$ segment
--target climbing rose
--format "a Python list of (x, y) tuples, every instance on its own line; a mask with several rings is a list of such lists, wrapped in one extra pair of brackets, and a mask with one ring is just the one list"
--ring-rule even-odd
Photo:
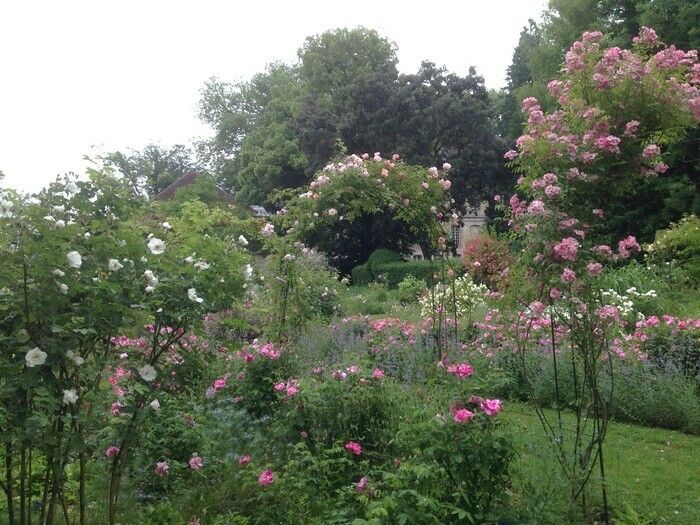
[(353, 454), (358, 456), (362, 454), (362, 449), (361, 444), (353, 441), (349, 441), (349, 442), (345, 444), (345, 449), (352, 453)]
[(189, 465), (192, 470), (198, 470), (202, 468), (203, 466), (203, 461), (201, 457), (195, 453), (193, 455), (189, 461)]
[(364, 493), (364, 490), (365, 492), (368, 481), (367, 477), (362, 477), (356, 484), (356, 488), (359, 493)]
[(258, 478), (258, 483), (262, 486), (268, 486), (272, 484), (274, 480), (274, 472), (270, 470), (266, 470), (262, 472), (261, 472)]
[(501, 409), (501, 401), (497, 399), (484, 399), (480, 404), (480, 408), (485, 413), (490, 416), (496, 415)]
[(463, 423), (468, 421), (473, 418), (474, 414), (465, 408), (454, 411), (453, 418), (456, 423)]
[(162, 461), (157, 463), (154, 470), (155, 474), (161, 477), (168, 475), (169, 471), (169, 466), (167, 462), (166, 461)]
[(26, 353), (25, 358), (26, 366), (30, 368), (39, 365), (43, 365), (45, 362), (47, 357), (47, 353), (42, 351), (37, 346)]
[(76, 403), (78, 399), (78, 395), (76, 390), (74, 389), (66, 389), (68, 390), (63, 390), (63, 403), (66, 404), (74, 404)]
[(82, 263), (82, 258), (79, 252), (75, 251), (72, 251), (67, 254), (68, 264), (72, 267), (78, 269), (81, 267)]

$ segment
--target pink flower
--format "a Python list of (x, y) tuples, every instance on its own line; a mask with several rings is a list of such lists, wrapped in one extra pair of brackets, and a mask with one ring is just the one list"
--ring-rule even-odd
[(385, 374), (384, 373), (381, 369), (375, 368), (372, 373), (372, 377), (376, 379), (381, 379), (383, 378)]
[(587, 271), (590, 276), (596, 276), (600, 274), (602, 272), (603, 266), (601, 263), (595, 262), (591, 262), (586, 267)]
[(112, 459), (119, 453), (120, 449), (119, 447), (115, 446), (111, 446), (106, 449), (105, 455), (106, 454), (107, 459)]
[(497, 399), (485, 399), (480, 403), (480, 407), (483, 412), (490, 416), (496, 415), (501, 409), (501, 401)]
[(244, 466), (250, 463), (251, 459), (250, 455), (244, 455), (239, 458), (238, 462), (240, 466)]
[(619, 146), (621, 139), (612, 135), (608, 135), (600, 137), (595, 141), (596, 147), (604, 151), (611, 153), (620, 153)]
[(618, 242), (618, 251), (621, 257), (628, 258), (633, 252), (638, 253), (641, 249), (634, 236), (628, 236), (628, 237)]
[(274, 385), (274, 389), (276, 392), (280, 392), (285, 390), (286, 386), (287, 385), (283, 382), (281, 382)]
[(473, 371), (473, 367), (466, 363), (459, 363), (461, 364), (451, 365), (447, 368), (448, 373), (452, 374), (461, 379), (467, 378), (472, 375)]
[(396, 153), (392, 154), (392, 159), (395, 163), (396, 162), (400, 159), (400, 155)]
[(504, 158), (508, 160), (513, 160), (518, 157), (518, 154), (516, 150), (509, 150), (504, 154)]
[(368, 483), (368, 479), (366, 477), (362, 477), (356, 484), (356, 488), (359, 493), (364, 493), (366, 489)]
[(561, 299), (562, 295), (560, 291), (556, 288), (551, 288), (550, 291), (550, 297), (555, 300)]
[(565, 268), (562, 273), (560, 277), (562, 281), (566, 283), (570, 283), (574, 281), (576, 279), (576, 275), (574, 271), (569, 268)]
[(600, 218), (603, 218), (604, 216), (604, 211), (601, 209), (593, 209), (592, 212), (594, 215)]
[(381, 172), (381, 176), (385, 178), (389, 176), (389, 173), (387, 169), (382, 169)]
[(527, 209), (528, 213), (535, 215), (540, 215), (544, 214), (545, 210), (545, 206), (543, 202), (539, 200), (534, 200), (528, 205)]
[(450, 163), (445, 162), (442, 167), (444, 171), (450, 171), (452, 167)]
[(287, 398), (293, 397), (294, 395), (298, 394), (299, 390), (299, 388), (295, 385), (288, 385), (286, 390), (286, 394)]
[(352, 365), (346, 368), (347, 372), (355, 374), (360, 372), (360, 370), (359, 366), (355, 365)]
[(553, 198), (557, 196), (561, 193), (561, 187), (553, 185), (549, 185), (544, 189), (545, 193), (549, 198)]
[(357, 456), (361, 455), (362, 452), (362, 448), (360, 443), (352, 441), (350, 441), (345, 444), (345, 449)]
[(267, 486), (271, 485), (274, 481), (274, 472), (270, 470), (266, 470), (262, 472), (261, 472), (258, 478), (258, 483), (262, 486)]
[(215, 380), (213, 384), (213, 388), (216, 390), (220, 390), (226, 387), (227, 383), (227, 378), (219, 378)]
[(554, 246), (554, 252), (557, 257), (562, 260), (575, 261), (577, 254), (580, 244), (575, 238), (571, 237), (565, 238)]
[(443, 188), (443, 189), (448, 190), (450, 189), (451, 185), (451, 181), (446, 179), (441, 179), (439, 182)]
[(595, 251), (600, 255), (607, 258), (612, 258), (613, 256), (613, 252), (609, 245), (598, 245), (594, 247), (594, 251)]
[(160, 477), (165, 477), (169, 472), (169, 466), (167, 462), (166, 461), (162, 461), (157, 463), (154, 470), (155, 474), (159, 476)]
[(642, 25), (639, 36), (635, 36), (633, 39), (633, 43), (642, 43), (652, 45), (656, 44), (658, 41), (658, 37), (654, 29), (643, 26)]
[(189, 465), (192, 470), (198, 470), (202, 468), (203, 466), (203, 461), (201, 457), (195, 453), (193, 455), (189, 461)]
[(628, 136), (634, 136), (636, 133), (638, 129), (640, 122), (636, 120), (630, 120), (626, 125), (624, 134)]
[(658, 145), (654, 144), (650, 144), (645, 147), (642, 153), (643, 158), (648, 159), (658, 155), (660, 155), (661, 151), (660, 147)]
[(664, 173), (668, 170), (668, 165), (662, 162), (658, 163), (654, 166), (654, 168), (655, 172), (663, 174)]
[(457, 423), (463, 423), (470, 420), (474, 417), (474, 413), (464, 408), (453, 411), (453, 420)]

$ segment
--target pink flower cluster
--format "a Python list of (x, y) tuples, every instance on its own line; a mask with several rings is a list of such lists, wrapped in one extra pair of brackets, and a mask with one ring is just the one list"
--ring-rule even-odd
[(280, 382), (274, 385), (274, 390), (277, 392), (284, 392), (287, 399), (288, 399), (298, 394), (300, 390), (298, 381), (294, 379), (290, 379), (285, 382)]
[(350, 441), (345, 444), (345, 449), (350, 452), (354, 455), (358, 456), (361, 455), (362, 451), (362, 447), (360, 443), (354, 441)]
[(460, 379), (467, 378), (473, 374), (473, 367), (466, 363), (458, 363), (460, 364), (449, 365), (447, 368), (447, 372), (451, 374)]
[(576, 259), (580, 244), (578, 240), (573, 237), (566, 237), (556, 244), (553, 249), (556, 257), (561, 260), (572, 261)]

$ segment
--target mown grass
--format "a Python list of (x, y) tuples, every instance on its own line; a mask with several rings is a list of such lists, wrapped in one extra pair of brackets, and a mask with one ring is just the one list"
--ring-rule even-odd
[[(662, 524), (683, 524), (700, 523), (700, 437), (673, 431), (610, 422), (605, 447), (605, 464), (610, 503), (617, 514), (628, 506), (648, 522)], [(561, 516), (566, 506), (566, 499), (561, 480), (557, 480), (556, 465), (540, 423), (533, 408), (526, 404), (508, 402), (502, 416), (510, 423), (518, 451), (518, 458), (514, 467), (514, 503), (524, 508), (532, 518), (555, 520), (554, 516)], [(564, 414), (565, 423), (572, 421), (572, 416)], [(554, 420), (554, 412), (548, 411), (549, 416)], [(548, 491), (552, 497), (546, 499)], [(533, 508), (536, 504), (542, 508)]]

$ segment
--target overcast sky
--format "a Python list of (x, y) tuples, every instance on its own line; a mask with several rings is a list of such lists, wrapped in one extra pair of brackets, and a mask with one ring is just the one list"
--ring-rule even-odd
[(230, 82), (248, 78), (273, 60), (292, 62), (305, 37), (333, 28), (363, 26), (376, 30), (398, 45), (399, 70), (413, 73), (425, 58), (463, 75), (473, 64), (491, 89), (501, 87), (520, 32), (529, 18), (539, 18), (547, 0), (473, 0), (418, 2), (398, 1), (283, 1), (251, 0), (237, 1), (119, 0), (60, 1), (0, 0), (0, 169), (6, 174), (5, 185), (27, 191), (39, 190), (61, 172), (84, 172), (83, 155), (126, 148), (140, 148), (152, 141), (167, 146), (205, 136), (210, 132), (197, 120), (196, 108), (201, 86), (211, 75)]

